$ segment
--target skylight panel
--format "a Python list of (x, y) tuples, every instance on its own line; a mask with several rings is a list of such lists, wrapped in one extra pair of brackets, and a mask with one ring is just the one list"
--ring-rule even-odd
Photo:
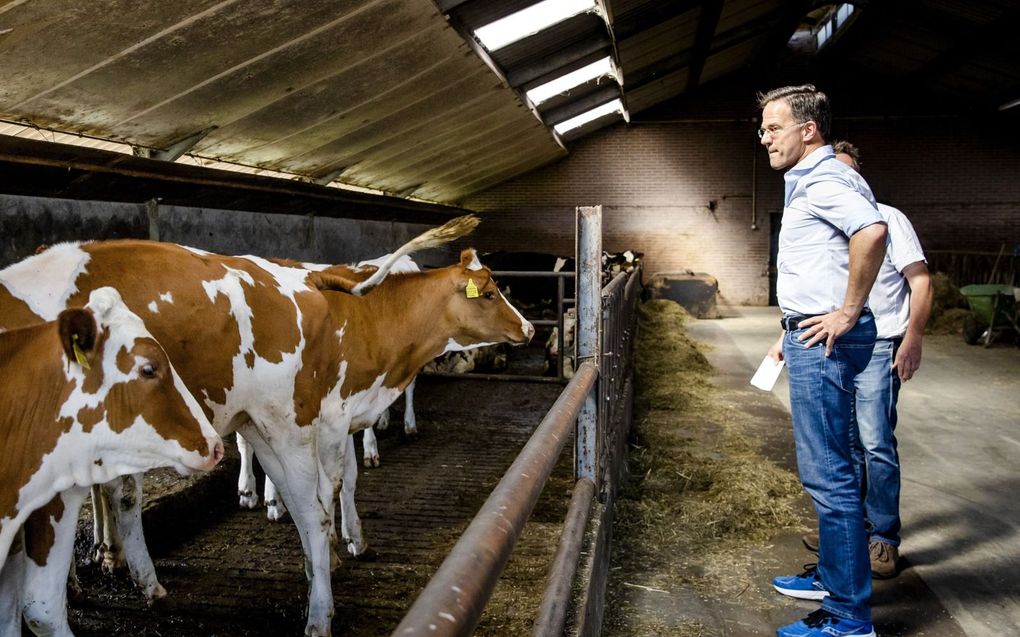
[(854, 6), (849, 3), (836, 5), (827, 18), (819, 27), (815, 34), (816, 46), (816, 51), (821, 49), (833, 35), (841, 29), (854, 11)]
[(607, 76), (616, 77), (616, 70), (610, 57), (606, 57), (593, 63), (559, 77), (551, 81), (529, 90), (526, 94), (529, 100), (536, 106), (556, 95), (565, 93), (593, 79)]
[(570, 119), (555, 125), (554, 128), (557, 133), (563, 134), (569, 131), (580, 127), (594, 120), (606, 115), (616, 112), (622, 115), (624, 111), (621, 100), (617, 98)]
[(494, 51), (581, 13), (597, 10), (594, 0), (545, 0), (534, 5), (477, 29), (474, 34), (487, 50)]

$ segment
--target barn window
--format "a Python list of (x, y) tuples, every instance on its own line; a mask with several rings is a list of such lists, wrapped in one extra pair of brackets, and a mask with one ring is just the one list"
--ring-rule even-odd
[(564, 20), (584, 12), (596, 11), (594, 0), (545, 0), (536, 4), (475, 30), (475, 35), (487, 50), (494, 51), (545, 29)]
[(851, 15), (854, 11), (854, 6), (851, 4), (840, 4), (832, 7), (817, 28), (815, 35), (815, 45), (816, 51), (821, 49), (840, 29), (846, 25)]
[(555, 125), (554, 129), (560, 134), (580, 127), (603, 116), (613, 113), (617, 113), (624, 114), (624, 109), (621, 100), (617, 98), (588, 111)]
[(602, 77), (609, 77), (618, 78), (616, 69), (610, 57), (606, 57), (532, 89), (527, 92), (527, 97), (534, 105), (538, 105), (554, 96), (565, 93), (591, 80)]

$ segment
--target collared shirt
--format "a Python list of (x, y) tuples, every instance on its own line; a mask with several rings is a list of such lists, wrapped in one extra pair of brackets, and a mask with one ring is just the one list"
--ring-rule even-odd
[(878, 204), (878, 210), (888, 226), (888, 239), (886, 255), (869, 297), (869, 306), (875, 315), (878, 338), (885, 339), (900, 337), (905, 334), (909, 321), (910, 286), (902, 273), (905, 268), (914, 263), (925, 261), (923, 250), (912, 225), (905, 215), (895, 208), (882, 204)]
[(779, 238), (777, 296), (784, 314), (818, 315), (835, 311), (844, 304), (849, 276), (849, 237), (863, 228), (876, 223), (884, 223), (869, 186), (858, 173), (836, 159), (832, 147), (825, 145), (809, 154), (785, 174), (785, 205)]

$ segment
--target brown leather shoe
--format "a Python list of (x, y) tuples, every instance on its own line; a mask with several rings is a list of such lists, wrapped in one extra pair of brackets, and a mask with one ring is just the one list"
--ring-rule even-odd
[(869, 545), (870, 562), (871, 566), (872, 576), (879, 579), (886, 579), (894, 577), (898, 574), (897, 566), (898, 558), (898, 548), (890, 544), (880, 541), (872, 540)]
[(817, 553), (819, 549), (820, 541), (819, 533), (810, 533), (802, 536), (802, 542), (809, 551)]

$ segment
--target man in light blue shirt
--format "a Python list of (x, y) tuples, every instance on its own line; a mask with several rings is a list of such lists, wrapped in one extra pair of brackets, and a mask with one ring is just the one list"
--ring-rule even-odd
[(784, 335), (768, 352), (776, 361), (787, 360), (794, 435), (800, 477), (818, 512), (820, 540), (818, 566), (800, 575), (774, 578), (773, 585), (780, 593), (803, 599), (822, 600), (822, 607), (802, 620), (778, 629), (778, 637), (874, 637), (870, 605), (871, 577), (859, 476), (854, 460), (853, 380), (868, 364), (876, 338), (875, 321), (865, 304), (885, 254), (886, 228), (869, 187), (857, 172), (836, 160), (831, 146), (827, 145), (831, 114), (827, 96), (810, 85), (780, 88), (758, 96), (763, 115), (759, 135), (773, 169), (785, 171), (785, 204), (779, 243), (777, 296), (783, 313)]

